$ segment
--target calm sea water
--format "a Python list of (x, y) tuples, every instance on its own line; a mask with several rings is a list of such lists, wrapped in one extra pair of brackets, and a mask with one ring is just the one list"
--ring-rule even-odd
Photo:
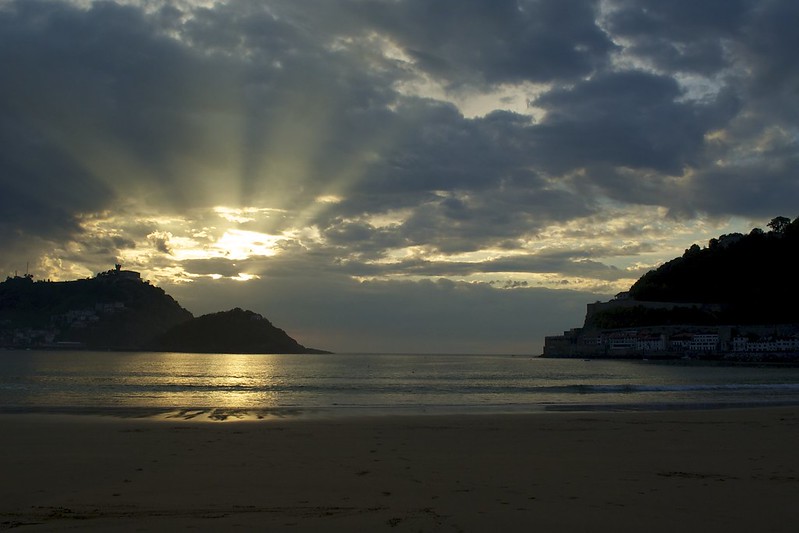
[(295, 416), (367, 414), (514, 412), (553, 410), (598, 410), (700, 408), (765, 405), (799, 405), (799, 368), (684, 365), (633, 361), (595, 361), (547, 359), (518, 356), (433, 355), (261, 355), (11, 351), (0, 351), (0, 413), (26, 412), (124, 415), (128, 416), (176, 415), (186, 417), (214, 415), (218, 418), (249, 416)]

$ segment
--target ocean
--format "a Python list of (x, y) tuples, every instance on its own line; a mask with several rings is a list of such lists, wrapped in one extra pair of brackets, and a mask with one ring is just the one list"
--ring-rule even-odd
[(799, 367), (731, 366), (677, 362), (546, 359), (527, 356), (480, 355), (342, 355), (186, 354), (181, 353), (46, 351), (0, 351), (0, 413), (88, 414), (127, 417), (159, 417), (223, 419), (408, 414), (528, 413), (545, 411), (695, 409), (760, 406), (799, 405)]

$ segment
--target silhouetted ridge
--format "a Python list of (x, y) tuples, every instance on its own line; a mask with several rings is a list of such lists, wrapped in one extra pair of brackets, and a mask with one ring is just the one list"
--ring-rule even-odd
[(101, 273), (93, 278), (64, 282), (34, 281), (31, 275), (10, 277), (0, 285), (0, 347), (15, 348), (74, 348), (120, 350), (140, 350), (145, 349), (189, 352), (250, 353), (328, 353), (304, 347), (260, 315), (239, 309), (195, 318), (162, 289), (142, 281), (139, 272), (122, 270), (119, 264), (115, 269)]
[(89, 348), (124, 349), (140, 349), (175, 325), (193, 318), (192, 314), (181, 306), (161, 289), (141, 280), (139, 273), (117, 269), (99, 274), (94, 278), (62, 282), (34, 282), (31, 276), (9, 278), (0, 285), (0, 345), (12, 347), (51, 347), (80, 346)]
[(326, 353), (304, 347), (287, 335), (285, 331), (274, 326), (265, 318), (254, 312), (236, 308), (229, 311), (207, 314), (175, 326), (163, 335), (154, 345), (158, 350), (169, 351), (212, 353)]
[(630, 289), (629, 297), (637, 301), (664, 302), (691, 302), (699, 304), (720, 304), (724, 306), (716, 320), (731, 323), (793, 322), (799, 320), (799, 308), (796, 304), (799, 293), (799, 279), (791, 269), (799, 250), (799, 217), (792, 222), (784, 217), (777, 217), (768, 224), (772, 231), (766, 232), (756, 228), (747, 235), (738, 234), (724, 235), (710, 240), (707, 247), (702, 249), (696, 244), (687, 249), (682, 257), (676, 258), (641, 277)]
[(791, 267), (799, 247), (799, 221), (777, 216), (768, 225), (772, 231), (766, 232), (756, 228), (747, 235), (733, 234), (711, 239), (704, 250), (694, 243), (683, 255), (642, 276), (627, 292), (619, 293), (613, 300), (588, 304), (584, 325), (545, 338), (544, 353), (545, 357), (653, 358), (708, 359), (739, 362), (795, 363), (799, 358), (799, 282)]

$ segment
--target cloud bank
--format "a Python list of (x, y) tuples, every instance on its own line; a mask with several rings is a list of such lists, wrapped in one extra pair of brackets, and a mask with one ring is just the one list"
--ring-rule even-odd
[(117, 260), (169, 289), (195, 313), (246, 304), (308, 343), (336, 350), (538, 352), (543, 336), (581, 322), (584, 304), (622, 290), (648, 269), (715, 235), (752, 228), (777, 215), (797, 216), (797, 129), (796, 4), (787, 0), (672, 1), (592, 0), (328, 0), (255, 2), (6, 0), (0, 3), (0, 61), (5, 66), (0, 97), (0, 262), (8, 275), (30, 264), (38, 278), (69, 279), (104, 270)]

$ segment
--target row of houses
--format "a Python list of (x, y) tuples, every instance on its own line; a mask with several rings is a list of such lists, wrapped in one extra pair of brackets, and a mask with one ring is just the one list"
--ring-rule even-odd
[(24, 328), (17, 328), (0, 330), (0, 347), (24, 347), (47, 344), (53, 342), (56, 336), (56, 332), (51, 329), (42, 329), (26, 327)]
[(630, 329), (621, 331), (599, 332), (594, 335), (588, 335), (580, 338), (579, 344), (585, 346), (594, 346), (611, 351), (631, 351), (644, 353), (653, 352), (666, 352), (670, 351), (683, 352), (707, 352), (718, 351), (721, 347), (719, 333), (676, 333), (672, 335)]
[(731, 353), (799, 353), (799, 333), (778, 336), (774, 335), (735, 334), (732, 327), (713, 328), (703, 331), (684, 331), (679, 328), (661, 327), (660, 328), (584, 331), (579, 327), (559, 335), (545, 338), (544, 356), (561, 357), (604, 356), (613, 357), (636, 356), (651, 356), (700, 355)]
[(127, 306), (122, 302), (111, 302), (109, 303), (97, 303), (93, 306), (79, 309), (72, 309), (64, 313), (50, 316), (50, 326), (44, 327), (14, 326), (10, 320), (0, 321), (0, 347), (11, 348), (54, 347), (62, 347), (66, 344), (56, 340), (63, 337), (70, 330), (83, 330), (91, 327), (104, 317), (125, 311)]
[(770, 336), (762, 338), (751, 339), (744, 336), (739, 336), (732, 339), (731, 345), (734, 352), (758, 353), (763, 352), (799, 352), (799, 335), (795, 335), (784, 337), (776, 337)]
[(108, 315), (118, 313), (125, 310), (125, 306), (123, 302), (114, 302), (110, 303), (96, 303), (94, 307), (79, 309), (73, 309), (61, 314), (52, 316), (51, 321), (53, 324), (64, 325), (74, 328), (83, 328), (92, 323), (98, 322), (102, 315)]

